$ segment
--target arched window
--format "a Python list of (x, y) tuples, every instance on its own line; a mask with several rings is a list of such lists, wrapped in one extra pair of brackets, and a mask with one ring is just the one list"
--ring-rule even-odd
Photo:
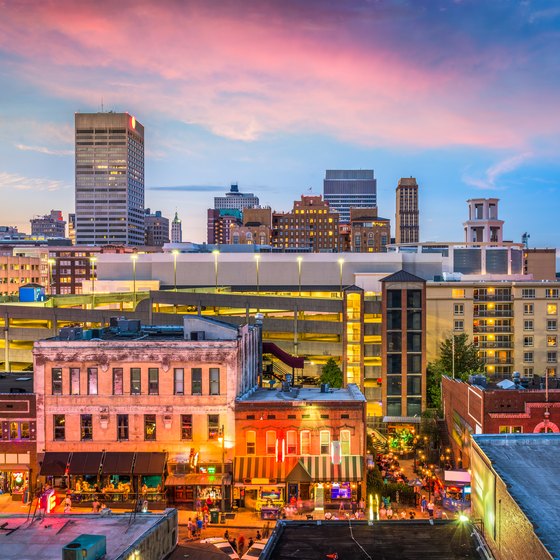
[(286, 434), (286, 451), (287, 455), (293, 455), (297, 454), (297, 432), (294, 430), (288, 430)]
[(311, 435), (309, 430), (305, 430), (300, 432), (300, 451), (301, 455), (309, 455), (311, 451)]
[(328, 430), (321, 430), (320, 433), (320, 454), (323, 455), (329, 455), (331, 451), (330, 446), (330, 431)]
[(269, 455), (274, 455), (276, 452), (276, 433), (274, 430), (270, 430), (266, 432), (266, 454)]
[(340, 430), (340, 451), (342, 456), (349, 456), (351, 453), (351, 437), (350, 430)]

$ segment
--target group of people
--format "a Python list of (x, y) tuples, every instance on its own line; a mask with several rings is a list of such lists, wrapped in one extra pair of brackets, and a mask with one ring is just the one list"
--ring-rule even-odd
[(386, 482), (390, 482), (406, 484), (408, 483), (408, 479), (404, 473), (396, 456), (392, 453), (386, 454), (377, 454), (377, 464), (379, 467), (382, 477)]
[[(261, 541), (261, 534), (258, 529), (254, 540), (250, 536), (246, 544), (244, 535), (240, 534), (237, 539), (234, 537), (229, 535), (227, 528), (224, 534), (224, 538), (228, 541), (233, 550), (237, 552), (240, 558), (245, 551), (250, 549), (253, 545), (255, 541)], [(247, 546), (245, 549), (245, 544)]]

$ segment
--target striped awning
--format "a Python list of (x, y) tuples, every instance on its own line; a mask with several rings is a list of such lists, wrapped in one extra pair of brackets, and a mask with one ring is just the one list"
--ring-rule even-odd
[(363, 478), (363, 467), (364, 459), (360, 456), (342, 456), (340, 464), (333, 464), (330, 456), (313, 456), (309, 457), (303, 457), (298, 460), (310, 475), (313, 482), (361, 482)]
[(269, 484), (285, 482), (286, 474), (290, 472), (297, 461), (297, 457), (287, 458), (281, 462), (277, 462), (275, 456), (241, 456), (235, 458), (234, 475), (234, 480), (238, 482), (258, 484)]

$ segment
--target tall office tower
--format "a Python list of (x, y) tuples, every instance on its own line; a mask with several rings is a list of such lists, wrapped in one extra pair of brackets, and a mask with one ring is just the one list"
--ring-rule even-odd
[(503, 221), (498, 219), (498, 205), (499, 199), (495, 198), (484, 199), (483, 197), (478, 199), (469, 199), (467, 202), (469, 206), (469, 219), (464, 223), (465, 237), (465, 242), (482, 243), (491, 243), (502, 244), (503, 240)]
[(375, 208), (377, 205), (377, 199), (376, 194), (377, 184), (373, 170), (326, 170), (323, 186), (324, 201), (328, 203), (331, 209), (339, 212), (340, 216), (340, 223), (348, 223), (350, 220), (350, 208)]
[(214, 210), (237, 209), (241, 210), (245, 208), (251, 208), (259, 205), (259, 198), (252, 193), (243, 193), (239, 192), (238, 184), (232, 184), (230, 188), (230, 192), (226, 193), (225, 196), (215, 197), (214, 200)]
[(172, 220), (171, 229), (171, 243), (182, 243), (182, 223), (178, 216), (177, 210), (174, 219)]
[(149, 246), (160, 247), (169, 242), (169, 219), (163, 216), (161, 211), (156, 211), (152, 214), (148, 207), (145, 211), (145, 244)]
[(419, 241), (419, 218), (418, 195), (418, 185), (415, 178), (401, 178), (396, 189), (396, 210), (395, 241), (397, 244), (404, 243), (415, 243)]
[(68, 238), (74, 246), (76, 243), (76, 230), (75, 232), (76, 224), (76, 218), (75, 213), (69, 213), (68, 216)]
[(140, 245), (144, 244), (145, 229), (144, 222), (144, 127), (132, 116), (127, 113), (109, 113), (77, 114), (75, 116), (75, 129), (76, 151), (75, 155), (76, 223), (76, 245), (105, 245), (109, 244)]
[(65, 236), (66, 223), (63, 218), (62, 212), (58, 210), (51, 210), (50, 214), (35, 217), (30, 220), (31, 224), (31, 234), (34, 236), (42, 236), (46, 238), (64, 238)]

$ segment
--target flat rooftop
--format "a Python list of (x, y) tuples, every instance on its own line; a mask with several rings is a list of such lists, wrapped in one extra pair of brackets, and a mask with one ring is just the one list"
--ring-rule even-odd
[(17, 394), (24, 393), (33, 393), (33, 372), (23, 372), (7, 373), (8, 372), (0, 374), (0, 394), (6, 394), (13, 393)]
[(365, 398), (359, 389), (356, 384), (348, 384), (347, 388), (334, 389), (330, 389), (326, 392), (321, 392), (321, 388), (300, 388), (292, 387), (288, 393), (278, 389), (268, 389), (260, 388), (245, 397), (238, 399), (240, 403), (281, 402), (319, 402), (346, 401), (365, 402)]
[(367, 558), (360, 546), (374, 559), (425, 560), (473, 560), (482, 558), (477, 551), (475, 541), (471, 536), (472, 528), (469, 524), (462, 525), (458, 522), (436, 521), (431, 525), (426, 521), (395, 521), (375, 522), (373, 526), (368, 526), (366, 522), (352, 522), (352, 534), (349, 524), (344, 522), (325, 522), (321, 525), (302, 523), (286, 523), (280, 531), (279, 540), (269, 554), (264, 557), (268, 560), (285, 560), (297, 558), (299, 560), (325, 560), (326, 555), (337, 553), (340, 560), (351, 559), (362, 560)]
[(27, 520), (27, 516), (13, 515), (0, 515), (0, 525), (7, 524), (0, 532), (0, 557), (4, 560), (60, 560), (62, 556), (62, 548), (83, 534), (102, 535), (106, 536), (107, 553), (106, 558), (111, 559), (117, 558), (146, 533), (165, 518), (166, 514), (137, 514), (136, 518), (129, 526), (130, 514), (116, 514), (106, 517), (94, 514), (80, 514), (58, 515), (49, 514), (42, 520), (37, 518), (32, 522)]
[(560, 558), (560, 541), (558, 537), (558, 520), (560, 516), (560, 480), (560, 434), (495, 434), (473, 435), (473, 439), (491, 462), (493, 468), (507, 486), (508, 491), (533, 525), (537, 536), (554, 558)]

